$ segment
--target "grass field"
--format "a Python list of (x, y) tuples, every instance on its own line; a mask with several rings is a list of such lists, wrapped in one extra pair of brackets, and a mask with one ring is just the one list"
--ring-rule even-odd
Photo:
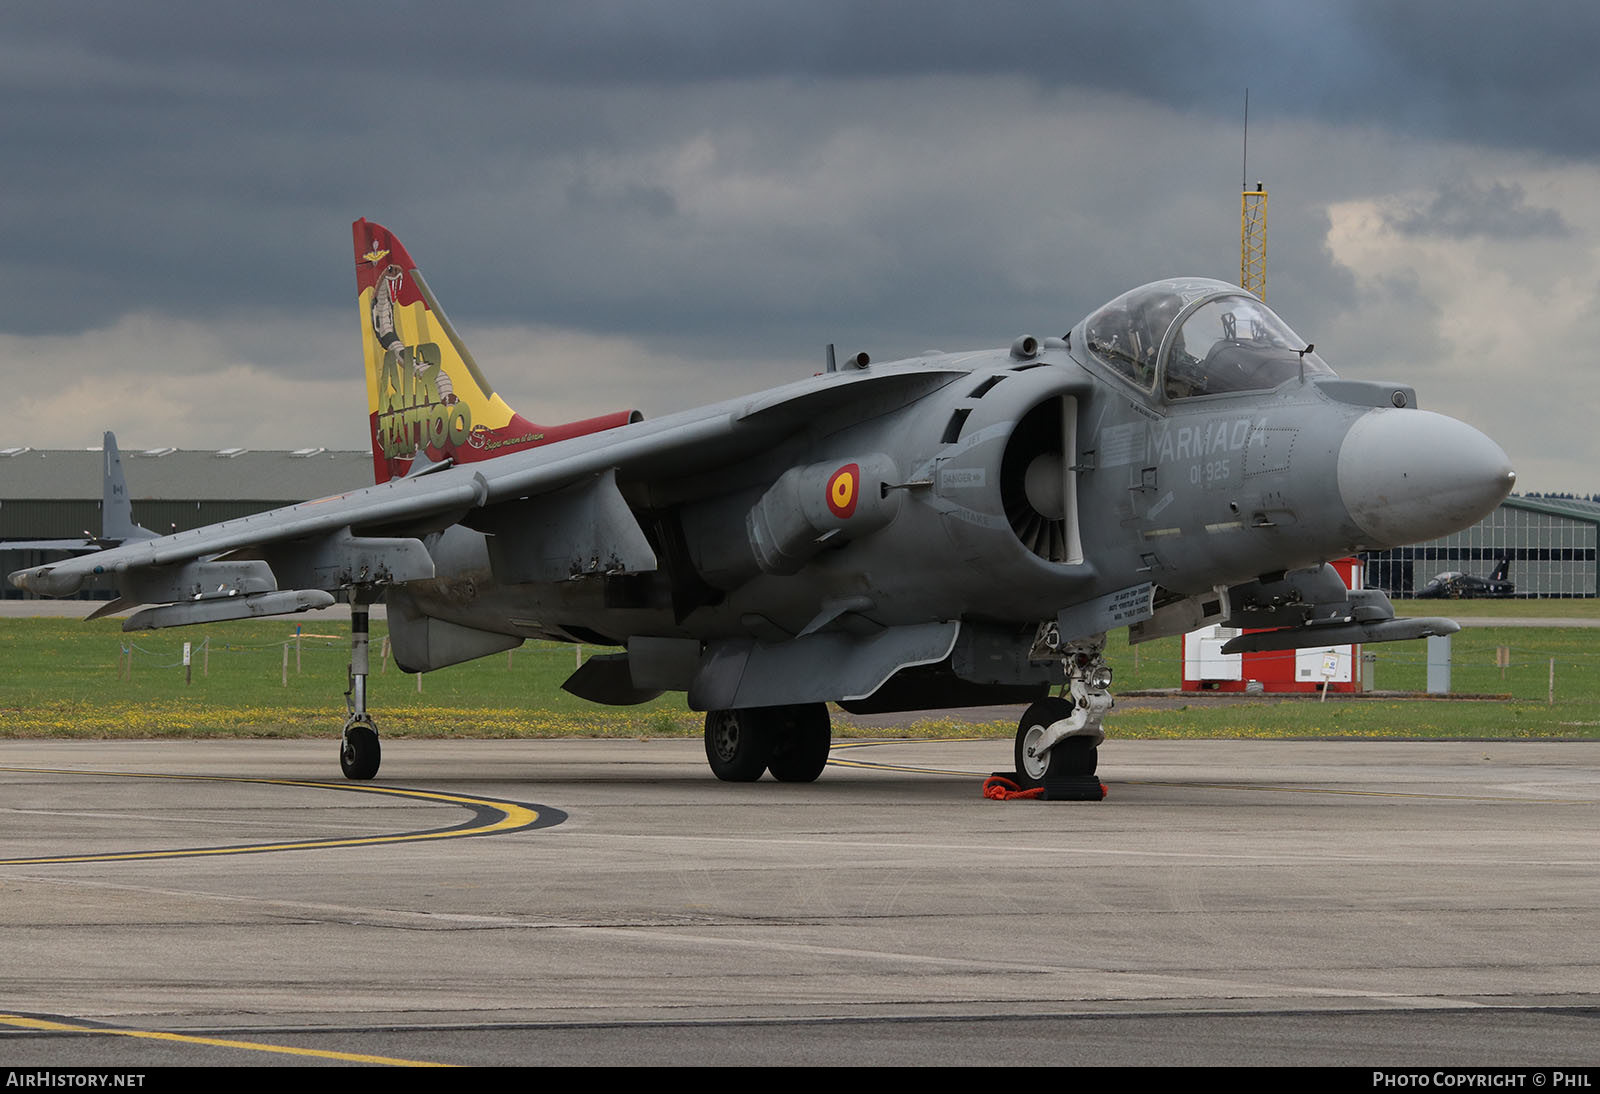
[[(298, 630), (293, 622), (251, 622), (124, 635), (117, 620), (0, 619), (0, 654), (8, 671), (0, 682), (0, 737), (331, 736), (342, 723), (348, 649), (343, 623), (313, 623)], [(1126, 702), (1107, 719), (1110, 734), (1128, 737), (1388, 737), (1584, 738), (1600, 736), (1600, 629), (1471, 627), (1454, 637), (1453, 688), (1457, 694), (1511, 696), (1495, 700), (1248, 700), (1151, 711)], [(667, 736), (700, 734), (703, 716), (688, 711), (680, 694), (637, 707), (608, 709), (573, 697), (558, 687), (575, 666), (574, 647), (540, 643), (420, 677), (404, 675), (390, 661), (379, 673), (376, 655), (385, 629), (373, 620), (374, 663), (369, 702), (385, 735), (434, 737)], [(1180, 644), (1175, 637), (1131, 649), (1119, 633), (1107, 653), (1117, 673), (1115, 692), (1178, 687), (1181, 676)], [(1422, 691), (1426, 676), (1425, 643), (1407, 642), (1367, 647), (1377, 655), (1376, 685), (1385, 690)], [(1553, 618), (1595, 616), (1600, 605), (1586, 601), (1445, 604), (1459, 614), (1535, 615), (1534, 606), (1557, 605)], [(1015, 726), (924, 720), (896, 732), (912, 735), (1010, 735)], [(186, 640), (194, 645), (191, 679), (186, 684), (181, 651)], [(1511, 649), (1511, 665), (1503, 672), (1494, 666), (1497, 646)], [(1440, 605), (1421, 602), (1410, 614), (1440, 613)], [(1556, 701), (1547, 702), (1553, 660)]]
[(1397, 616), (1434, 616), (1480, 618), (1593, 619), (1600, 618), (1600, 598), (1572, 599), (1437, 600), (1393, 600)]

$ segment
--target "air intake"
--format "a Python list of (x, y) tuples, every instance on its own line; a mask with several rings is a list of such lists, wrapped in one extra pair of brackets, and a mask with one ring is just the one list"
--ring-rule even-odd
[(1053, 563), (1075, 564), (1083, 561), (1075, 504), (1075, 480), (1067, 470), (1075, 432), (1076, 400), (1056, 398), (1037, 405), (1022, 417), (1013, 432), (1002, 457), (1001, 478), (1001, 499), (1010, 525), (1018, 540), (1037, 557)]

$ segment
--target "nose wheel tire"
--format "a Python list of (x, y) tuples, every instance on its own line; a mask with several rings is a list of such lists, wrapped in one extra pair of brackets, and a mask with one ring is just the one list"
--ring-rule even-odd
[(1072, 702), (1064, 698), (1048, 697), (1032, 703), (1020, 720), (1015, 741), (1015, 766), (1019, 784), (1026, 788), (1042, 787), (1047, 778), (1063, 776), (1093, 776), (1097, 767), (1097, 748), (1088, 737), (1067, 737), (1041, 756), (1036, 748), (1050, 725), (1071, 716), (1074, 710)]
[(352, 719), (344, 729), (341, 745), (340, 760), (343, 773), (348, 779), (360, 781), (373, 779), (378, 772), (381, 760), (381, 749), (375, 725), (368, 719)]

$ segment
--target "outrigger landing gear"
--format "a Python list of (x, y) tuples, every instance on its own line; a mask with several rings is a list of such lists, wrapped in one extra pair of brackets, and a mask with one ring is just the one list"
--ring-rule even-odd
[(1103, 719), (1114, 703), (1109, 691), (1113, 673), (1102, 657), (1106, 640), (1103, 633), (1061, 644), (1053, 624), (1041, 630), (1038, 645), (1062, 658), (1067, 679), (1069, 696), (1039, 699), (1028, 708), (1018, 726), (1014, 749), (1017, 780), (1024, 788), (1044, 787), (1046, 800), (1102, 800), (1105, 791), (1096, 775), (1098, 745), (1104, 740)]
[(767, 771), (781, 782), (809, 782), (817, 780), (826, 764), (831, 742), (830, 720), (825, 703), (708, 711), (705, 724), (705, 751), (713, 773), (722, 781), (755, 782)]
[(346, 695), (348, 714), (342, 733), (340, 760), (344, 775), (351, 780), (370, 780), (377, 774), (381, 760), (381, 750), (376, 725), (366, 709), (366, 684), (369, 673), (369, 604), (361, 600), (357, 592), (351, 591), (351, 657)]

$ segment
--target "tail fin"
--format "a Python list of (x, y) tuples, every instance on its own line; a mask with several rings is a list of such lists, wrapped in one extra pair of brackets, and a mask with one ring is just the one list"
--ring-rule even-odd
[(1492, 574), (1490, 580), (1497, 581), (1503, 581), (1508, 580), (1509, 575), (1510, 557), (1501, 558), (1498, 565)]
[(102, 527), (101, 536), (102, 540), (122, 542), (153, 538), (156, 534), (134, 523), (131, 514), (131, 501), (114, 432), (108, 431), (103, 434), (103, 462)]
[(401, 242), (386, 229), (363, 219), (353, 223), (353, 236), (376, 482), (421, 472), (439, 464), (475, 462), (638, 421), (641, 415), (630, 410), (557, 426), (538, 426), (515, 412), (497, 395), (450, 324)]

